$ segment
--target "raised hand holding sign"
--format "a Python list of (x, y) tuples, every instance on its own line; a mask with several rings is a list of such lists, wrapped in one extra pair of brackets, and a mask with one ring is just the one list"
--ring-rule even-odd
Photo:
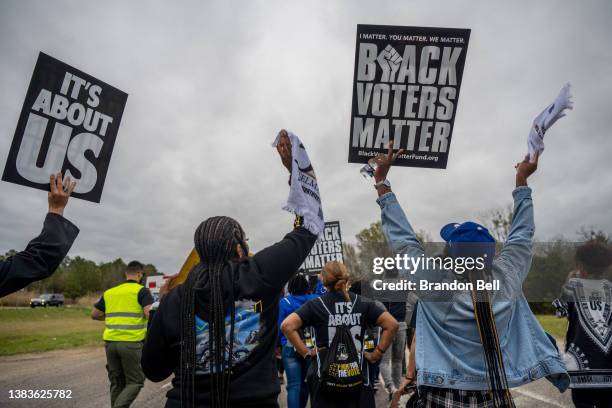
[(76, 182), (71, 180), (70, 176), (68, 176), (63, 180), (61, 172), (56, 173), (58, 174), (51, 174), (50, 179), (50, 191), (48, 195), (49, 212), (54, 214), (63, 215), (63, 212), (67, 204), (69, 198), (76, 186)]

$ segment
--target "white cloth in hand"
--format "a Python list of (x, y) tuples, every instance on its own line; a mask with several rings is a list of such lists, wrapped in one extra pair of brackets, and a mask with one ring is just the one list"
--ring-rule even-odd
[(529, 159), (532, 163), (536, 154), (541, 154), (544, 150), (544, 136), (547, 130), (559, 119), (566, 115), (565, 110), (568, 109), (573, 109), (573, 103), (570, 98), (573, 96), (570, 93), (570, 83), (564, 85), (553, 103), (550, 105), (534, 119), (528, 138), (528, 153)]
[[(315, 235), (319, 236), (324, 231), (324, 220), (319, 190), (315, 173), (305, 148), (298, 136), (288, 131), (288, 135), (292, 146), (292, 159), (291, 182), (290, 190), (287, 202), (283, 209), (300, 216), (304, 218), (303, 226)], [(280, 133), (271, 145), (274, 147), (279, 143)]]

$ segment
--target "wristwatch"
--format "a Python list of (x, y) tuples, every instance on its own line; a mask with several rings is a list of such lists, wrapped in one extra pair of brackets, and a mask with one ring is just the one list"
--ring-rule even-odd
[(389, 182), (390, 181), (386, 179), (374, 184), (374, 188), (377, 189), (380, 187), (385, 186), (389, 188), (391, 188), (391, 183)]

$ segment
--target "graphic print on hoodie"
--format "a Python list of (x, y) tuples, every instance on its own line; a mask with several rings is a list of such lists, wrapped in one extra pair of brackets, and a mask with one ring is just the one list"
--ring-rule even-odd
[[(256, 302), (249, 300), (235, 301), (235, 317), (234, 338), (232, 354), (232, 365), (235, 366), (247, 358), (259, 343), (260, 319), (261, 302)], [(196, 374), (210, 374), (209, 324), (196, 315)], [(230, 315), (225, 316), (225, 334), (226, 338), (225, 353), (225, 361), (228, 361), (230, 333)]]

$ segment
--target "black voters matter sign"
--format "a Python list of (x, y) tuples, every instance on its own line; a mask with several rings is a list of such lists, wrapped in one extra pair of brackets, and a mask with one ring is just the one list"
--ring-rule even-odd
[(40, 52), (21, 112), (4, 171), (2, 180), (49, 191), (49, 174), (60, 171), (78, 181), (72, 196), (99, 203), (113, 148), (128, 95), (117, 89), (44, 53)]
[(322, 268), (327, 262), (335, 260), (343, 262), (342, 242), (339, 221), (333, 221), (331, 222), (325, 222), (325, 226), (323, 234), (318, 239), (302, 265), (306, 274), (315, 274), (321, 271)]
[(470, 29), (410, 27), (370, 25), (358, 25), (356, 45), (349, 155), (348, 161), (352, 163), (364, 163), (377, 154), (386, 150), (391, 139), (395, 149), (405, 149), (396, 162), (397, 165), (415, 167), (446, 168), (460, 88), (470, 33)]

